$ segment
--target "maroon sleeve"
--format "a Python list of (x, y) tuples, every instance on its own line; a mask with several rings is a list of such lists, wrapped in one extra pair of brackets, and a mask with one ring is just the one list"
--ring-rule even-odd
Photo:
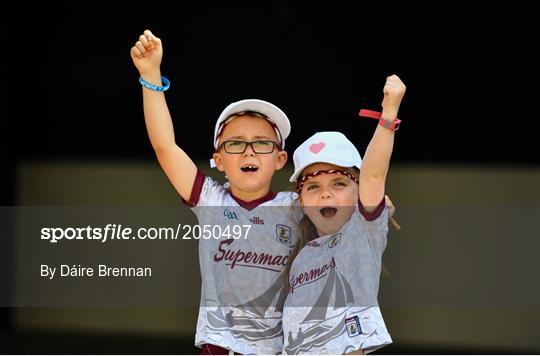
[(200, 355), (227, 355), (229, 354), (229, 350), (219, 346), (211, 344), (203, 344), (202, 347)]
[(193, 185), (189, 201), (187, 201), (182, 198), (182, 202), (188, 206), (193, 207), (197, 205), (199, 200), (202, 189), (205, 179), (205, 175), (202, 171), (198, 170), (197, 171), (196, 176)]
[(375, 210), (371, 212), (367, 212), (364, 207), (359, 198), (358, 203), (358, 207), (359, 211), (364, 217), (367, 221), (372, 221), (377, 219), (381, 214), (384, 209), (385, 205), (385, 197), (384, 194), (381, 202), (380, 202)]

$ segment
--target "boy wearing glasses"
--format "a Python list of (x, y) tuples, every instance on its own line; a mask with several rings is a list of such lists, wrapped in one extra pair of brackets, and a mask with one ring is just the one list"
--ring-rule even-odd
[[(273, 174), (284, 166), (287, 160), (284, 144), (290, 130), (289, 119), (279, 108), (268, 102), (255, 99), (234, 102), (224, 109), (217, 121), (214, 133), (214, 145), (213, 164), (229, 178), (230, 186), (225, 188), (200, 171), (186, 153), (176, 145), (172, 121), (163, 93), (168, 87), (168, 81), (159, 74), (163, 50), (161, 40), (146, 29), (131, 50), (131, 57), (140, 74), (140, 81), (143, 86), (144, 116), (150, 140), (162, 168), (182, 199), (196, 215), (201, 228), (208, 226), (213, 236), (199, 241), (199, 257), (202, 279), (201, 296), (195, 344), (202, 349), (202, 354), (224, 354), (232, 352), (247, 354), (279, 354), (283, 347), (282, 324), (282, 310), (285, 297), (283, 272), (298, 235), (292, 218), (291, 207), (297, 193), (289, 192), (274, 193), (269, 190)], [(245, 234), (240, 238), (231, 238), (231, 231), (237, 227), (241, 227)]]

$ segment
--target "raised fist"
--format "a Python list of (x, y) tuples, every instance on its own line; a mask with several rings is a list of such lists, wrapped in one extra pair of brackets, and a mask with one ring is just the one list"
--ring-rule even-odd
[(145, 30), (143, 34), (139, 38), (139, 39), (131, 49), (130, 54), (133, 61), (140, 74), (147, 73), (154, 71), (159, 71), (160, 66), (163, 53), (163, 47), (160, 39), (154, 35), (149, 30)]
[(399, 109), (399, 107), (406, 90), (406, 87), (397, 75), (392, 75), (387, 78), (385, 85), (383, 89), (384, 96), (382, 104), (383, 111), (396, 115)]

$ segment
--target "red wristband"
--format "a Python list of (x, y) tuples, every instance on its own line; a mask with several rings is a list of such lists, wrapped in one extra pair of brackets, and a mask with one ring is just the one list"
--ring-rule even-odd
[(382, 118), (382, 113), (380, 112), (370, 110), (362, 109), (361, 109), (359, 113), (359, 116), (364, 117), (371, 118), (379, 120), (379, 124), (384, 127), (391, 130), (396, 131), (398, 130), (401, 122), (401, 120), (396, 117), (394, 120), (390, 121), (391, 120), (386, 120)]

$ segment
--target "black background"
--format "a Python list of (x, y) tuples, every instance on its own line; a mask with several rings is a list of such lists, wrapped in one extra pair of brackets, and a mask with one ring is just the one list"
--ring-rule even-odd
[[(272, 101), (287, 113), (293, 125), (287, 144), (289, 152), (316, 131), (330, 130), (343, 131), (359, 148), (367, 145), (376, 122), (359, 120), (357, 113), (360, 108), (379, 109), (385, 77), (393, 73), (398, 74), (408, 87), (400, 112), (402, 126), (397, 135), (392, 164), (538, 166), (537, 100), (531, 99), (536, 93), (533, 51), (538, 44), (528, 18), (532, 11), (514, 3), (486, 4), (473, 8), (471, 3), (446, 2), (435, 5), (375, 5), (367, 2), (283, 3), (271, 2), (160, 2), (51, 1), (44, 3), (19, 2), (4, 10), (0, 49), (1, 65), (0, 119), (2, 172), (1, 205), (16, 205), (16, 166), (24, 160), (154, 160), (154, 155), (145, 130), (138, 74), (130, 59), (129, 50), (143, 30), (150, 28), (164, 43), (162, 72), (172, 83), (167, 98), (174, 121), (177, 141), (193, 158), (207, 159), (212, 151), (212, 134), (216, 118), (224, 107), (232, 101), (253, 97)], [(13, 339), (12, 313), (4, 308), (0, 319), (6, 340), (18, 340), (8, 352), (63, 352), (55, 346), (33, 349), (22, 339)], [(4, 248), (0, 255), (4, 275), (9, 273), (8, 241), (2, 236)], [(119, 348), (118, 352), (154, 352), (143, 348)], [(169, 352), (159, 346), (158, 342), (155, 353)], [(67, 344), (65, 352), (78, 352)], [(389, 348), (384, 352), (408, 352)], [(91, 348), (81, 352), (100, 352)]]
[(415, 8), (334, 2), (324, 4), (234, 3), (168, 3), (71, 1), (21, 5), (17, 11), (6, 13), (8, 25), (4, 27), (2, 55), (2, 96), (4, 111), (2, 125), (4, 153), (15, 159), (154, 158), (145, 132), (137, 72), (129, 56), (129, 50), (144, 29), (149, 28), (163, 40), (165, 50), (161, 73), (173, 82), (167, 97), (174, 120), (178, 141), (192, 157), (206, 158), (211, 152), (211, 140), (215, 120), (223, 108), (232, 101), (252, 97), (266, 99), (277, 104), (289, 115), (293, 129), (287, 146), (292, 149), (317, 130), (337, 130), (347, 132), (352, 140), (365, 147), (373, 131), (366, 128), (375, 122), (362, 122), (356, 115), (360, 107), (379, 110), (385, 77), (395, 72), (409, 88), (401, 108), (403, 142), (398, 139), (393, 159), (398, 162), (525, 164), (536, 163), (534, 104), (525, 99), (534, 72), (527, 65), (535, 45), (523, 16), (527, 10), (490, 5), (478, 10), (456, 3)]

